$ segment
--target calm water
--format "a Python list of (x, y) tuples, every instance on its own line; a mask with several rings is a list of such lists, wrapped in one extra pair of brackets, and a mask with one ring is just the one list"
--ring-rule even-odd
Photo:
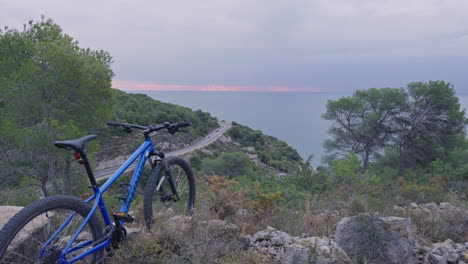
[[(176, 92), (140, 91), (157, 100), (185, 106), (195, 110), (199, 109), (208, 112), (222, 120), (233, 121), (243, 124), (285, 141), (290, 145), (298, 150), (299, 154), (305, 159), (311, 154), (315, 155), (312, 162), (315, 166), (319, 164), (324, 153), (323, 142), (327, 137), (327, 130), (331, 123), (320, 117), (325, 111), (326, 100), (338, 98), (352, 94), (300, 93), (279, 93), (257, 92)], [(468, 96), (460, 97), (463, 108), (468, 108)]]

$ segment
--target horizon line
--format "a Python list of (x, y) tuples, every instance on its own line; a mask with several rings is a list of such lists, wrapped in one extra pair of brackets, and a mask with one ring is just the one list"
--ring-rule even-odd
[(282, 93), (305, 92), (319, 93), (328, 92), (332, 93), (341, 92), (346, 92), (345, 90), (331, 89), (327, 89), (319, 87), (306, 87), (296, 88), (284, 86), (246, 86), (224, 85), (190, 85), (168, 84), (142, 83), (143, 82), (112, 80), (112, 87), (124, 91), (189, 91), (212, 92), (278, 92)]

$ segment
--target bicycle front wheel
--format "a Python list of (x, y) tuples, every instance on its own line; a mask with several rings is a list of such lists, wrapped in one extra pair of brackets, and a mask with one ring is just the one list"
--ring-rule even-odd
[[(161, 208), (170, 207), (174, 210), (176, 214), (191, 214), (195, 203), (195, 195), (196, 191), (194, 175), (190, 166), (184, 159), (177, 157), (169, 157), (157, 165), (152, 171), (145, 191), (144, 200), (144, 215), (148, 228), (150, 228), (152, 222), (153, 212), (155, 212)], [(175, 193), (173, 193), (170, 182), (171, 177), (177, 191), (178, 197), (175, 197)], [(157, 202), (160, 206), (156, 206)]]
[[(0, 263), (60, 263), (62, 251), (79, 228), (91, 209), (89, 205), (75, 197), (62, 195), (47, 197), (35, 202), (24, 208), (8, 221), (0, 231)], [(99, 240), (103, 235), (102, 226), (96, 215), (93, 215), (85, 227), (71, 247), (77, 250), (67, 254), (67, 260), (70, 260), (91, 248), (95, 242)], [(103, 255), (102, 249), (85, 257), (76, 263), (99, 263)], [(77, 247), (77, 245), (84, 243), (90, 241), (87, 246)]]

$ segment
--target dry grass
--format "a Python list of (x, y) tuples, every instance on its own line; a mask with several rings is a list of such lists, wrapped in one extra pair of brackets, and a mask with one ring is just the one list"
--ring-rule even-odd
[[(454, 209), (427, 211), (418, 209), (396, 212), (392, 209), (394, 200), (377, 200), (369, 196), (341, 196), (337, 195), (306, 200), (301, 203), (302, 208), (277, 207), (276, 200), (280, 194), (275, 193), (269, 194), (260, 193), (254, 186), (249, 189), (241, 188), (236, 181), (217, 176), (209, 176), (198, 180), (197, 203), (193, 220), (187, 223), (187, 228), (174, 228), (167, 224), (168, 219), (173, 215), (168, 211), (154, 214), (155, 224), (151, 233), (147, 232), (130, 241), (118, 251), (112, 259), (112, 263), (265, 263), (272, 263), (268, 256), (254, 251), (241, 249), (238, 237), (217, 235), (198, 224), (208, 220), (219, 219), (234, 224), (239, 227), (239, 234), (252, 234), (263, 229), (268, 225), (294, 236), (333, 236), (337, 223), (344, 217), (366, 212), (377, 212), (379, 216), (398, 216), (411, 218), (415, 227), (415, 235), (421, 242), (429, 244), (433, 242), (443, 241), (449, 238), (458, 242), (468, 241), (468, 210), (464, 207)], [(363, 252), (364, 260), (372, 257), (369, 252)], [(135, 216), (141, 215), (141, 208), (137, 207), (135, 211)], [(135, 225), (141, 225), (142, 230), (146, 230), (141, 222)]]
[(417, 208), (419, 209), (410, 209), (403, 213), (397, 213), (396, 215), (398, 216), (411, 218), (416, 230), (416, 234), (419, 236), (420, 240), (427, 241), (428, 243), (433, 242), (444, 241), (447, 239), (451, 239), (457, 242), (464, 242), (468, 241), (468, 208), (461, 208), (441, 210), (435, 210), (427, 211)]

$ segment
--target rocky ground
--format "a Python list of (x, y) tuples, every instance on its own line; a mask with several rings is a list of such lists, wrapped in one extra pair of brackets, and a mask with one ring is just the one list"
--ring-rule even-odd
[[(197, 233), (205, 234), (219, 242), (230, 245), (230, 250), (250, 250), (265, 256), (266, 263), (296, 264), (303, 263), (396, 263), (432, 264), (453, 263), (459, 264), (468, 263), (468, 241), (455, 243), (451, 238), (442, 242), (432, 243), (418, 240), (411, 219), (403, 217), (381, 217), (374, 214), (364, 213), (356, 216), (344, 217), (338, 222), (335, 233), (328, 237), (299, 237), (293, 236), (269, 226), (265, 229), (252, 235), (242, 236), (239, 232), (239, 228), (234, 224), (219, 220), (211, 220), (199, 221), (189, 216), (172, 216), (167, 222), (171, 233), (193, 236)], [(416, 210), (431, 207), (430, 211), (437, 210), (459, 210), (459, 208), (447, 203), (433, 204), (418, 205), (412, 204), (402, 210)], [(193, 233), (194, 228), (199, 230)], [(189, 228), (192, 232), (188, 232)]]
[[(206, 255), (216, 259), (228, 252), (252, 252), (257, 256), (256, 261), (263, 263), (297, 264), (302, 263), (396, 263), (433, 264), (454, 263), (459, 264), (468, 263), (468, 241), (454, 241), (450, 239), (441, 242), (429, 243), (425, 241), (421, 241), (415, 233), (415, 228), (410, 218), (400, 217), (381, 217), (375, 214), (366, 213), (342, 218), (337, 224), (335, 233), (328, 237), (301, 237), (293, 236), (269, 226), (263, 230), (247, 236), (241, 235), (239, 227), (231, 223), (220, 220), (202, 220), (196, 217), (175, 215), (170, 216), (174, 213), (169, 210), (165, 217), (164, 222), (160, 222), (160, 229), (154, 232), (158, 240), (158, 246), (165, 247), (170, 254), (177, 255), (183, 252), (193, 252), (204, 250)], [(399, 206), (393, 209), (397, 211), (419, 210), (430, 212), (437, 210), (462, 210), (451, 204), (447, 203), (436, 204), (432, 203), (423, 205), (411, 204), (405, 207)], [(132, 229), (131, 241), (138, 241), (139, 246), (149, 234), (144, 228)], [(6, 207), (0, 207), (0, 225), (21, 207)], [(199, 259), (205, 259), (202, 254)]]

